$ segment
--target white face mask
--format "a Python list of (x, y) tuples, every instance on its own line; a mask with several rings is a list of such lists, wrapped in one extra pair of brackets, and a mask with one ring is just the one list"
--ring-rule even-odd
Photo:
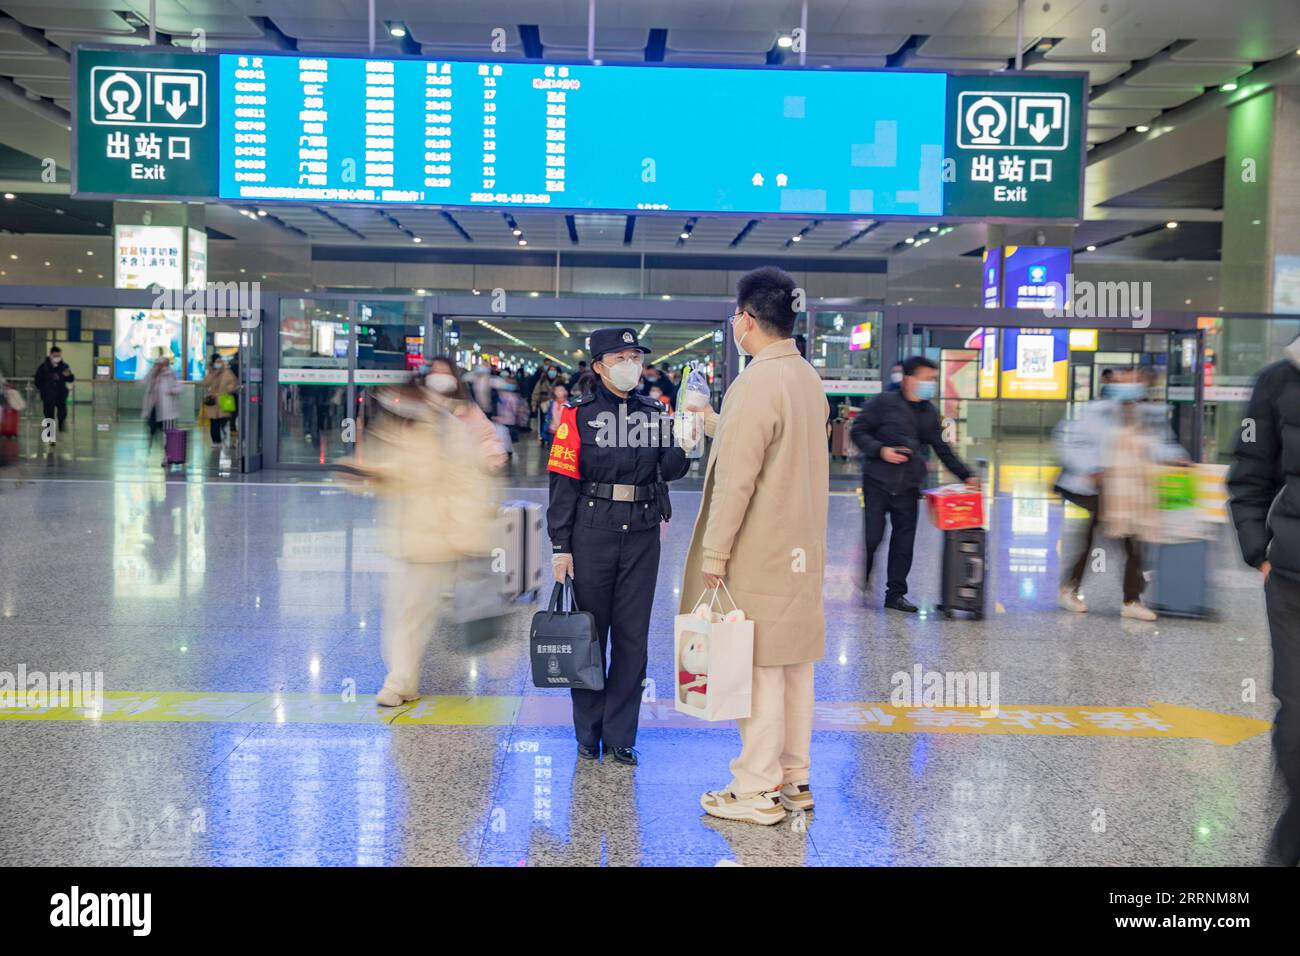
[(426, 385), (435, 392), (445, 395), (450, 395), (456, 392), (458, 385), (456, 376), (446, 373), (431, 373), (425, 377)]
[[(739, 354), (746, 356), (751, 355), (743, 347), (744, 340), (752, 330), (752, 327), (734, 341)], [(734, 322), (733, 324), (733, 330), (734, 328)]]
[(628, 392), (637, 386), (641, 377), (641, 366), (637, 360), (633, 359), (615, 363), (607, 366), (607, 373), (610, 380), (615, 387), (621, 391)]

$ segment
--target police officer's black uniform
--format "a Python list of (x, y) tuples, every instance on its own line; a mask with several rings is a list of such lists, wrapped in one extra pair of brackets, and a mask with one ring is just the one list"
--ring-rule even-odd
[[(574, 408), (580, 442), (577, 479), (552, 471), (549, 476), (548, 530), (554, 553), (573, 554), (575, 599), (579, 609), (593, 613), (607, 671), (604, 691), (572, 690), (574, 723), (578, 743), (590, 756), (601, 744), (621, 762), (632, 763), (647, 656), (648, 631), (660, 556), (659, 525), (671, 516), (666, 482), (685, 476), (691, 461), (672, 440), (671, 420), (659, 402), (631, 391), (626, 400), (611, 392), (597, 376), (593, 390), (571, 397), (566, 406)], [(605, 353), (633, 347), (644, 353), (633, 329), (600, 329), (590, 336), (589, 351), (594, 362)], [(627, 440), (640, 422), (648, 423), (643, 439), (653, 432), (653, 440)], [(625, 434), (620, 441), (618, 422), (626, 416)]]

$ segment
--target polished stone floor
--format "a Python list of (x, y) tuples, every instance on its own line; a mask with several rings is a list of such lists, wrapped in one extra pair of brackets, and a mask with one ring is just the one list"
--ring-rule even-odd
[[(769, 829), (711, 820), (698, 810), (699, 792), (725, 784), (738, 739), (733, 726), (673, 717), (668, 704), (646, 702), (638, 768), (578, 763), (560, 696), (531, 687), (523, 638), (533, 604), (513, 609), (497, 637), (474, 644), (452, 626), (441, 626), (424, 661), (423, 692), (438, 696), (434, 722), (385, 724), (356, 704), (345, 718), (284, 717), (282, 701), (293, 695), (373, 694), (383, 677), (377, 646), (388, 566), (380, 551), (373, 503), (298, 472), (241, 481), (204, 462), (168, 479), (141, 459), (138, 443), (120, 454), (117, 469), (52, 480), (40, 458), (0, 471), (0, 671), (102, 671), (108, 692), (205, 692), (187, 719), (51, 720), (0, 710), (0, 864), (308, 864), (609, 865), (1255, 864), (1280, 800), (1263, 723), (1271, 717), (1268, 644), (1259, 579), (1239, 562), (1226, 530), (1212, 553), (1213, 619), (1136, 623), (1118, 618), (1120, 556), (1084, 585), (1092, 613), (1072, 616), (1055, 607), (1060, 537), (1078, 529), (1037, 470), (997, 469), (990, 532), (988, 617), (981, 621), (948, 621), (932, 611), (938, 595), (938, 534), (923, 517), (910, 593), (926, 612), (909, 618), (882, 610), (853, 586), (861, 514), (855, 493), (831, 495), (826, 654), (815, 671), (820, 720), (812, 745), (816, 812)], [(834, 717), (836, 702), (887, 702), (893, 674), (927, 670), (998, 672), (1002, 707), (1090, 707), (1128, 714), (1167, 705), (1186, 717), (1172, 730), (1155, 734), (895, 732)], [(674, 495), (678, 516), (665, 528), (648, 674), (658, 688), (672, 687), (672, 614), (698, 492), (683, 488)], [(544, 490), (524, 487), (510, 495), (541, 502)], [(247, 701), (272, 702), (258, 720)]]

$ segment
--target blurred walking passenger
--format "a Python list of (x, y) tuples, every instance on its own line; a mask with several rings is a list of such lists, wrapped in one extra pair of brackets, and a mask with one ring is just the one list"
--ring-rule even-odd
[(374, 398), (387, 413), (367, 429), (362, 459), (354, 464), (354, 470), (372, 481), (382, 506), (384, 544), (397, 563), (389, 578), (383, 615), (381, 651), (388, 672), (376, 699), (381, 706), (395, 706), (419, 696), (420, 660), (435, 630), (445, 594), (452, 589), (459, 559), (487, 554), (499, 502), (499, 490), (495, 476), (506, 455), (482, 411), (469, 400), (449, 359), (435, 358), (424, 384), (415, 388), (378, 390)]
[(1154, 622), (1158, 615), (1140, 601), (1146, 583), (1143, 571), (1141, 541), (1153, 539), (1159, 531), (1154, 488), (1158, 464), (1188, 464), (1186, 451), (1170, 437), (1163, 404), (1143, 402), (1148, 392), (1139, 370), (1123, 369), (1115, 372), (1103, 391), (1105, 397), (1087, 404), (1075, 420), (1063, 420), (1056, 428), (1055, 441), (1062, 468), (1054, 490), (1066, 500), (1089, 512), (1090, 520), (1073, 557), (1067, 560), (1062, 552), (1064, 572), (1058, 599), (1064, 609), (1083, 614), (1089, 609), (1079, 590), (1090, 560), (1094, 536), (1099, 526), (1104, 536), (1121, 540), (1125, 553), (1122, 617)]
[[(179, 398), (183, 388), (172, 368), (169, 355), (159, 352), (144, 379), (144, 395), (141, 414), (147, 425), (151, 447), (156, 434), (176, 427), (180, 415)], [(169, 464), (164, 454), (163, 466)]]
[(1300, 336), (1286, 348), (1284, 359), (1263, 369), (1256, 381), (1229, 474), (1230, 507), (1244, 561), (1262, 574), (1273, 656), (1272, 689), (1279, 702), (1273, 729), (1273, 750), (1290, 798), (1274, 829), (1266, 861), (1272, 865), (1300, 866)]
[(553, 390), (551, 399), (543, 410), (542, 426), (544, 444), (549, 445), (553, 442), (555, 433), (558, 428), (563, 408), (569, 398), (569, 390), (565, 384), (557, 384)]

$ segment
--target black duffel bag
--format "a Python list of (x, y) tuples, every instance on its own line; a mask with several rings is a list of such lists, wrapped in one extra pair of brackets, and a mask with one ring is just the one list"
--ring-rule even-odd
[[(604, 689), (604, 667), (593, 614), (577, 609), (570, 577), (555, 584), (548, 608), (533, 615), (530, 630), (530, 654), (534, 686), (541, 688), (553, 688), (599, 690)], [(560, 610), (562, 595), (567, 601), (570, 610)]]

